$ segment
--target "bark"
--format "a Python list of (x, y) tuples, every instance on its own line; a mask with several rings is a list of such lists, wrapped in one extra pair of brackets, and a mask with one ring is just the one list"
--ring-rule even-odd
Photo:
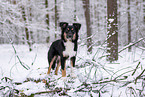
[(143, 18), (144, 23), (145, 25), (145, 0), (143, 0), (143, 4), (144, 2), (143, 7), (143, 12), (144, 14)]
[(74, 21), (76, 22), (77, 21), (76, 18), (76, 0), (74, 0)]
[(111, 62), (119, 60), (118, 59), (118, 32), (117, 17), (117, 0), (107, 0), (107, 19), (108, 17), (107, 24), (107, 51), (108, 55), (107, 56), (107, 60)]
[(92, 46), (92, 41), (91, 37), (92, 33), (91, 26), (90, 13), (89, 0), (83, 0), (83, 4), (84, 10), (85, 14), (84, 12), (86, 21), (87, 33), (87, 44), (88, 52), (92, 53), (90, 52), (92, 52), (92, 48), (91, 44)]
[[(49, 14), (47, 10), (46, 17), (46, 21), (45, 19), (47, 26), (48, 31), (49, 29)], [(48, 11), (48, 0), (45, 0), (45, 7)]]
[(24, 26), (25, 32), (26, 41), (29, 46), (29, 51), (32, 51), (32, 47), (31, 36), (32, 32), (30, 32), (27, 26), (29, 26), (27, 24), (27, 20), (25, 10), (25, 9), (22, 5), (22, 17), (25, 23), (25, 28)]
[[(48, 0), (45, 0), (45, 7), (47, 11), (45, 12), (47, 12), (46, 15), (46, 20), (45, 21), (47, 25), (47, 29), (49, 30), (49, 17), (48, 6), (49, 8), (48, 4)], [(46, 39), (46, 43), (49, 43), (50, 38), (49, 35)]]
[[(128, 15), (128, 44), (132, 43), (131, 42), (131, 22), (130, 9), (130, 0), (128, 0), (128, 13), (127, 11)], [(128, 48), (128, 52), (131, 52), (131, 46)]]
[[(55, 0), (55, 31), (57, 31), (57, 26), (59, 17), (58, 16), (58, 11), (57, 4), (57, 0)], [(55, 33), (55, 38), (57, 38), (57, 35)]]

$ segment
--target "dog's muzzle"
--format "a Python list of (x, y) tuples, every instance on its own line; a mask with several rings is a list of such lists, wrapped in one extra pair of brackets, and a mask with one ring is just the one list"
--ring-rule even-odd
[(73, 37), (73, 35), (70, 31), (67, 35), (67, 39), (72, 39)]

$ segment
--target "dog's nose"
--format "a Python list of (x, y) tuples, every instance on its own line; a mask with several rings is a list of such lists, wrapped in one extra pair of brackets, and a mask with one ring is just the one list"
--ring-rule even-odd
[(72, 33), (70, 31), (68, 34), (68, 38), (71, 38), (72, 37)]
[(68, 38), (71, 38), (72, 36), (73, 35), (68, 35)]

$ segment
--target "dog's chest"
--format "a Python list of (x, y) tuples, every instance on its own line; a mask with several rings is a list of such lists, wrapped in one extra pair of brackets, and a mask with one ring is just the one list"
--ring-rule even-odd
[(64, 43), (65, 49), (65, 51), (63, 51), (63, 56), (69, 56), (69, 58), (70, 58), (76, 55), (76, 51), (74, 51), (74, 43), (70, 42), (72, 41), (68, 41)]

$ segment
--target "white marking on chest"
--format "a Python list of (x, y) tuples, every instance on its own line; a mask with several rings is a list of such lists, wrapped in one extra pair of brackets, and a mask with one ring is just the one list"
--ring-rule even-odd
[(69, 56), (69, 58), (70, 58), (76, 55), (76, 51), (74, 51), (74, 43), (70, 42), (72, 41), (66, 41), (68, 42), (64, 42), (65, 50), (64, 52), (63, 50), (63, 55), (65, 56)]

